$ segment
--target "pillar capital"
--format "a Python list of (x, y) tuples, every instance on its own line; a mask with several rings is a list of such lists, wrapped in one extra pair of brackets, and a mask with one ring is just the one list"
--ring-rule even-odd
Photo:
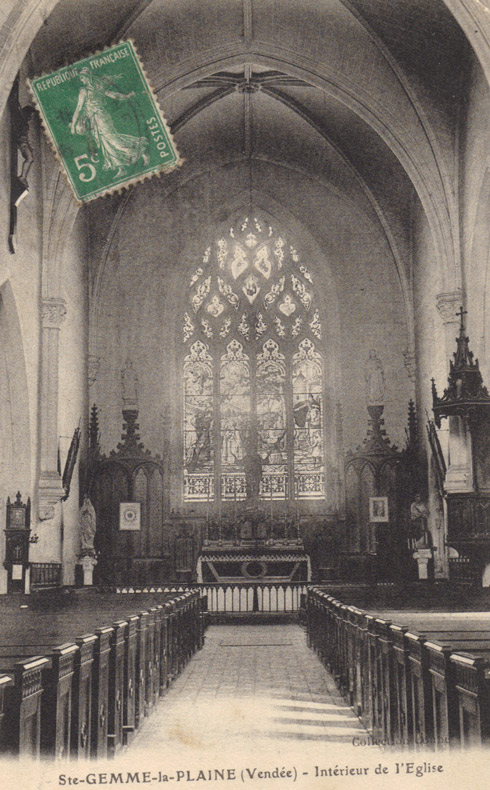
[(66, 303), (63, 298), (51, 297), (42, 298), (41, 307), (41, 316), (43, 328), (50, 328), (59, 329), (66, 316)]
[(463, 296), (462, 289), (458, 288), (453, 291), (440, 293), (436, 297), (436, 306), (444, 324), (460, 323), (457, 314), (459, 309), (463, 302)]

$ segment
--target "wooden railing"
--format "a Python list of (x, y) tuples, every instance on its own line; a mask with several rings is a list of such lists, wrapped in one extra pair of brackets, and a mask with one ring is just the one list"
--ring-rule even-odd
[(203, 584), (202, 588), (207, 596), (208, 604), (208, 610), (210, 614), (245, 614), (249, 613), (266, 614), (287, 614), (296, 613), (300, 610), (301, 595), (306, 593), (307, 583), (251, 583), (227, 584), (217, 583), (215, 584)]
[(48, 587), (57, 587), (61, 586), (62, 578), (62, 567), (61, 563), (55, 563), (45, 562), (43, 563), (31, 563), (31, 587), (39, 588)]
[[(4, 616), (5, 634), (0, 649), (0, 705), (0, 753), (38, 758), (42, 754), (58, 759), (103, 758), (113, 755), (129, 742), (144, 717), (148, 716), (173, 679), (179, 674), (194, 652), (203, 645), (206, 622), (206, 601), (201, 592), (187, 590), (169, 595), (140, 597), (145, 610), (127, 617), (120, 617), (129, 601), (112, 597), (97, 599), (97, 608), (118, 619), (107, 626), (94, 628), (92, 632), (58, 645), (60, 625), (52, 613), (39, 613), (39, 627), (34, 636), (30, 630), (27, 642), (22, 640), (22, 629), (15, 627), (17, 613), (11, 615), (11, 623), (7, 624), (8, 614)], [(78, 609), (71, 619), (86, 631), (95, 612)]]
[(481, 562), (469, 557), (462, 556), (458, 557), (449, 557), (449, 577), (452, 582), (468, 585), (476, 587), (481, 585), (481, 581), (482, 571)]
[[(470, 618), (461, 618), (456, 632), (454, 619), (448, 622), (443, 614), (438, 623), (420, 613), (406, 613), (407, 623), (396, 624), (340, 602), (321, 589), (311, 588), (308, 593), (306, 608), (308, 642), (334, 677), (342, 693), (371, 734), (369, 744), (412, 749), (427, 747), (438, 750), (490, 744), (490, 636), (486, 625)], [(417, 626), (426, 633), (422, 637), (414, 627), (414, 618), (418, 619)]]
[(207, 583), (188, 585), (169, 585), (153, 587), (139, 587), (123, 586), (107, 589), (122, 594), (153, 593), (174, 593), (186, 590), (195, 590), (207, 597), (207, 611), (211, 614), (233, 615), (238, 614), (292, 614), (300, 612), (301, 596), (306, 594), (309, 585), (305, 582), (264, 583), (256, 582), (238, 582), (236, 583)]

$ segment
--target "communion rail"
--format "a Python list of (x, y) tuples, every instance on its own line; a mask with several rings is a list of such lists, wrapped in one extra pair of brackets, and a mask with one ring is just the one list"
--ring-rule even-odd
[(306, 593), (309, 585), (305, 582), (277, 582), (273, 583), (247, 582), (237, 583), (207, 583), (188, 585), (182, 584), (142, 587), (120, 586), (108, 589), (121, 594), (132, 594), (154, 592), (164, 592), (171, 593), (186, 590), (196, 590), (207, 598), (207, 610), (209, 614), (230, 615), (256, 614), (261, 615), (284, 614), (295, 614), (300, 611), (302, 598)]
[[(203, 646), (206, 621), (206, 601), (201, 592), (188, 590), (171, 594), (134, 596), (99, 595), (82, 609), (77, 604), (52, 610), (42, 610), (25, 614), (26, 620), (22, 622), (23, 613), (18, 611), (2, 612), (3, 635), (0, 652), (0, 753), (38, 758), (42, 754), (61, 760), (112, 756), (129, 743), (144, 717), (148, 716), (195, 651)], [(66, 640), (67, 635), (78, 631), (84, 635)]]
[[(387, 612), (369, 613), (351, 605), (344, 604), (319, 588), (309, 588), (306, 605), (308, 643), (334, 677), (340, 690), (370, 733), (366, 742), (404, 749), (424, 749), (442, 750), (490, 745), (490, 613), (483, 613), (403, 612)], [(391, 621), (394, 615), (400, 624)]]

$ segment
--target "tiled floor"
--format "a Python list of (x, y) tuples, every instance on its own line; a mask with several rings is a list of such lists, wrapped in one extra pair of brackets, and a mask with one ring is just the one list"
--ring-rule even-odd
[(213, 626), (207, 630), (205, 647), (196, 654), (153, 713), (145, 722), (134, 742), (134, 746), (140, 749), (163, 750), (167, 758), (198, 750), (200, 755), (233, 755), (246, 753), (276, 755), (278, 759), (299, 749), (303, 756), (317, 754), (322, 742), (335, 760), (335, 748), (366, 735), (358, 720), (338, 694), (332, 678), (324, 669), (313, 651), (306, 646), (305, 633), (298, 625), (292, 625)]

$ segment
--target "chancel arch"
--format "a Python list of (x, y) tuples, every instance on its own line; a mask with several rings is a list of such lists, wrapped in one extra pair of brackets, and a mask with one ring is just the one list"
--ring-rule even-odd
[[(30, 557), (71, 566), (63, 581), (71, 585), (78, 554), (78, 479), (63, 507), (63, 525), (53, 522), (53, 510), (63, 496), (60, 471), (76, 424), (86, 433), (88, 390), (99, 408), (102, 456), (118, 445), (121, 420), (120, 373), (129, 357), (136, 366), (140, 385), (139, 420), (142, 440), (162, 469), (129, 482), (143, 504), (142, 517), (150, 526), (143, 538), (133, 537), (134, 556), (163, 553), (166, 520), (178, 514), (198, 519), (255, 499), (273, 512), (304, 507), (304, 516), (331, 510), (343, 518), (344, 453), (358, 445), (367, 428), (364, 364), (374, 349), (385, 374), (383, 413), (388, 437), (403, 447), (407, 402), (413, 397), (423, 445), (425, 409), (430, 413), (430, 376), (443, 387), (460, 297), (469, 311), (467, 328), (486, 377), (488, 179), (478, 166), (486, 145), (488, 37), (480, 10), (471, 15), (455, 0), (409, 4), (394, 0), (388, 19), (382, 0), (309, 0), (293, 9), (288, 2), (225, 2), (218, 20), (215, 3), (203, 0), (194, 14), (179, 14), (177, 8), (194, 9), (194, 2), (130, 1), (105, 7), (95, 0), (71, 33), (71, 0), (5, 1), (9, 29), (0, 40), (4, 96), (16, 71), (21, 82), (104, 45), (118, 32), (133, 37), (186, 161), (181, 169), (80, 210), (75, 204), (36, 120), (29, 129), (34, 153), (29, 194), (19, 209), (18, 258), (11, 258), (13, 291), (20, 311), (30, 399), (29, 447), (33, 504), (41, 531)], [(217, 244), (233, 229), (244, 258), (228, 253), (236, 269), (221, 270)], [(363, 479), (351, 505), (364, 524), (369, 484)], [(277, 238), (287, 239), (282, 270), (268, 270)], [(374, 495), (394, 499), (396, 485), (386, 473)], [(8, 207), (8, 161), (3, 158), (4, 203)], [(254, 222), (274, 229), (266, 244)], [(280, 293), (267, 309), (262, 300), (276, 286)], [(211, 280), (197, 311), (191, 301)], [(301, 301), (301, 288), (313, 293), (310, 307)], [(100, 369), (86, 376), (87, 355)], [(179, 565), (186, 570), (188, 553), (179, 549)], [(192, 383), (193, 368), (200, 364), (202, 376)], [(443, 325), (436, 310), (447, 301)], [(247, 233), (257, 234), (256, 244), (247, 245)], [(349, 470), (346, 488), (356, 488)], [(31, 396), (40, 389), (39, 407)]]

